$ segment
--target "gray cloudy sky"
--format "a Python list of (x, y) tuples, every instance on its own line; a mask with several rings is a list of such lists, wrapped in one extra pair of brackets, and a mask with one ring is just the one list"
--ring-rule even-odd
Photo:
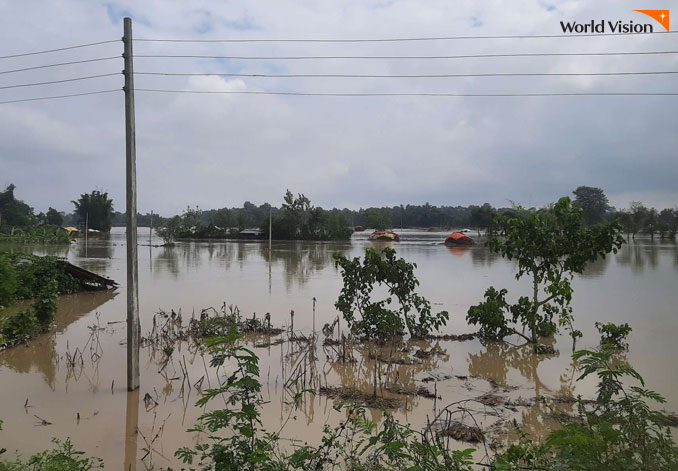
[[(345, 207), (422, 203), (461, 205), (487, 202), (501, 206), (512, 200), (529, 206), (546, 204), (582, 185), (603, 187), (613, 204), (624, 208), (633, 199), (661, 207), (678, 205), (678, 168), (677, 97), (457, 98), (405, 97), (354, 98), (136, 93), (139, 210), (171, 214), (189, 205), (210, 208), (241, 205), (245, 201), (279, 203), (286, 188), (307, 194), (316, 205)], [(367, 38), (476, 35), (561, 34), (560, 21), (618, 20), (659, 24), (632, 9), (649, 7), (636, 1), (426, 1), (422, 0), (340, 1), (203, 1), (131, 0), (104, 2), (78, 0), (28, 1), (0, 0), (0, 25), (5, 39), (0, 56), (121, 37), (123, 16), (133, 16), (136, 38)], [(70, 199), (95, 188), (110, 192), (119, 210), (124, 210), (124, 95), (120, 92), (60, 100), (0, 105), (0, 185), (16, 183), (18, 196), (41, 211), (50, 206), (71, 211)], [(136, 76), (136, 88), (243, 91), (509, 93), (620, 91), (678, 91), (675, 76), (667, 76), (384, 79), (166, 77)], [(420, 74), (507, 72), (600, 72), (678, 70), (678, 54), (645, 56), (503, 58), (454, 60), (418, 60), (248, 61), (136, 58), (135, 71), (182, 72)], [(676, 50), (675, 35), (625, 36), (617, 37), (447, 41), (400, 43), (247, 43), (229, 44), (135, 43), (135, 54), (282, 55), (438, 55), (506, 53)], [(122, 59), (0, 75), (0, 86), (122, 71)], [(123, 77), (116, 76), (48, 86), (0, 90), (0, 101), (119, 88)], [(0, 71), (51, 63), (120, 55), (122, 44), (115, 43), (57, 53), (0, 60)]]

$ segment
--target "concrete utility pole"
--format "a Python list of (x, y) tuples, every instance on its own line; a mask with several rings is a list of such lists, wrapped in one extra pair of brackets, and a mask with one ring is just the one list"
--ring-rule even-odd
[(129, 391), (133, 391), (139, 388), (139, 353), (140, 333), (138, 291), (137, 217), (136, 166), (134, 91), (132, 31), (132, 19), (125, 16), (123, 41), (124, 45), (124, 72), (126, 151), (126, 212), (127, 220), (126, 229), (127, 251), (127, 386)]

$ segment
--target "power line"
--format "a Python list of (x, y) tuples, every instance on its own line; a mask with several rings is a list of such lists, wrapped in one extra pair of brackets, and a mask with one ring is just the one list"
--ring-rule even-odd
[(64, 98), (77, 97), (91, 95), (102, 94), (120, 91), (120, 87), (115, 89), (80, 93), (63, 95), (51, 96), (40, 97), (21, 99), (4, 101), (0, 101), (0, 105), (5, 104), (24, 102), (38, 101), (42, 100), (59, 99)]
[(392, 60), (405, 59), (409, 60), (424, 59), (455, 59), (478, 58), (519, 57), (560, 56), (616, 56), (641, 55), (678, 54), (678, 51), (629, 51), (625, 52), (602, 52), (580, 53), (513, 53), (491, 54), (458, 55), (436, 56), (227, 56), (205, 55), (155, 55), (135, 54), (135, 58), (185, 58), (208, 59), (251, 60), (313, 60), (336, 59), (379, 59)]
[(600, 72), (580, 73), (576, 72), (570, 73), (475, 73), (453, 74), (269, 74), (247, 73), (181, 73), (159, 72), (145, 72), (135, 72), (135, 75), (164, 76), (214, 76), (237, 77), (266, 78), (452, 78), (475, 77), (500, 77), (523, 76), (618, 76), (678, 74), (678, 71), (652, 71), (630, 72)]
[(115, 59), (120, 59), (122, 56), (112, 56), (108, 57), (83, 60), (66, 62), (50, 64), (29, 67), (4, 71), (0, 71), (0, 74), (6, 74), (39, 69), (71, 65), (85, 63), (104, 61)]
[(50, 81), (42, 82), (37, 82), (24, 84), (20, 84), (5, 86), (0, 86), (0, 89), (9, 89), (27, 87), (38, 86), (42, 85), (55, 84), (85, 80), (99, 78), (103, 77), (116, 76), (121, 75), (121, 73), (111, 73), (95, 75), (79, 77), (71, 78), (67, 79)]
[(511, 35), (489, 36), (448, 36), (424, 37), (369, 38), (343, 39), (342, 38), (328, 39), (277, 38), (266, 39), (268, 38), (220, 39), (176, 39), (148, 38), (134, 39), (134, 41), (141, 42), (197, 43), (269, 43), (273, 42), (302, 43), (356, 43), (379, 42), (442, 41), (459, 40), (492, 39), (523, 39), (556, 38), (590, 37), (609, 36), (621, 36), (625, 37), (632, 36), (669, 34), (678, 33), (678, 31), (668, 31), (670, 32), (648, 33), (635, 33), (632, 35), (615, 33), (567, 34), (541, 35)]
[(76, 49), (81, 48), (88, 47), (105, 44), (118, 42), (121, 40), (109, 40), (103, 41), (96, 42), (65, 47), (47, 50), (24, 53), (15, 54), (11, 55), (0, 56), (0, 59), (3, 59), (20, 57), (36, 55), (50, 53)]
[(301, 96), (353, 97), (546, 97), (569, 96), (678, 96), (678, 92), (575, 92), (553, 93), (500, 93), (478, 94), (454, 93), (423, 93), (415, 92), (393, 93), (330, 93), (322, 92), (318, 93), (312, 92), (278, 92), (256, 91), (218, 91), (196, 90), (179, 90), (136, 88), (135, 91), (146, 92), (173, 93), (202, 94), (229, 94), (262, 95)]

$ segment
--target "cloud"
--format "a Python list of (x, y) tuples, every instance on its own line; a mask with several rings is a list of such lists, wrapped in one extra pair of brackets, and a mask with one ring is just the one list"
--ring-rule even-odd
[[(616, 206), (631, 198), (662, 206), (678, 204), (677, 135), (672, 127), (675, 97), (472, 98), (382, 97), (367, 98), (155, 93), (138, 91), (136, 97), (139, 210), (171, 214), (193, 204), (205, 208), (239, 205), (246, 200), (278, 204), (286, 188), (304, 193), (321, 206), (347, 205), (354, 207), (401, 203), (466, 204), (487, 202), (504, 206), (509, 199), (537, 207), (568, 193), (581, 184), (603, 187)], [(121, 37), (121, 16), (132, 15), (136, 38), (343, 38), (471, 35), (560, 34), (560, 20), (631, 19), (633, 2), (531, 1), (527, 2), (367, 1), (345, 0), (320, 4), (311, 2), (111, 1), (102, 3), (65, 0), (61, 2), (12, 2), (5, 5), (0, 25), (12, 40), (12, 53)], [(109, 191), (120, 210), (124, 207), (124, 113), (122, 92), (63, 100), (0, 106), (0, 184), (16, 183), (18, 195), (41, 211), (50, 206), (69, 211), (71, 198), (97, 187)], [(418, 79), (265, 78), (255, 77), (137, 75), (136, 88), (231, 92), (236, 91), (513, 93), (551, 91), (676, 91), (672, 76), (610, 77), (494, 77)], [(136, 72), (386, 74), (672, 70), (678, 65), (678, 57), (668, 56), (548, 57), (421, 61), (255, 61), (135, 58)], [(555, 52), (634, 51), (671, 49), (667, 37), (623, 37), (338, 44), (292, 43), (135, 43), (135, 54), (274, 55), (437, 55), (515, 52)], [(0, 76), (3, 85), (121, 71), (122, 60), (113, 60)], [(48, 86), (0, 91), (2, 100), (120, 88), (123, 78), (117, 76)], [(120, 42), (54, 54), (1, 60), (0, 71), (62, 61), (120, 55)]]

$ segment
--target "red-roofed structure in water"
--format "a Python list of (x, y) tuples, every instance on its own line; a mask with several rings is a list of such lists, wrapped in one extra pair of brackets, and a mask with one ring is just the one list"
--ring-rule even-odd
[(465, 246), (474, 245), (474, 242), (472, 238), (465, 234), (460, 232), (454, 232), (447, 237), (445, 241), (445, 245), (463, 245)]

